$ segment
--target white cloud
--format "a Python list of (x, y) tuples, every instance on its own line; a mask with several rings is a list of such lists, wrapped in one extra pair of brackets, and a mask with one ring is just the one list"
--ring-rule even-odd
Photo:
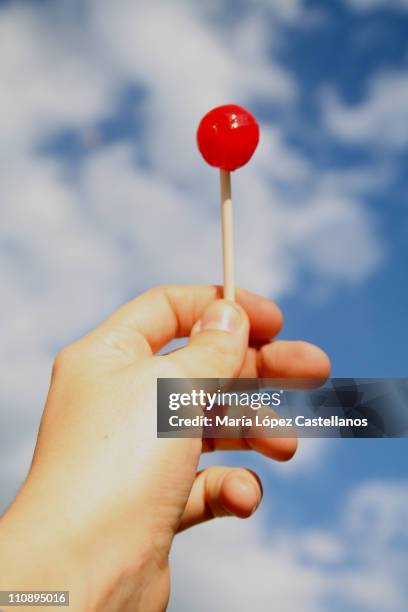
[(63, 127), (78, 127), (99, 117), (108, 107), (114, 81), (96, 57), (86, 53), (87, 49), (82, 46), (82, 54), (74, 40), (67, 38), (62, 31), (60, 36), (56, 35), (52, 28), (41, 20), (41, 14), (37, 14), (28, 7), (12, 5), (0, 11), (0, 38), (2, 42), (2, 51), (0, 59), (0, 74), (2, 85), (0, 101), (0, 131), (1, 135), (0, 148), (7, 152), (7, 158), (14, 152), (19, 156), (39, 139), (44, 139), (48, 133)]
[[(296, 93), (296, 86), (291, 77), (276, 62), (269, 60), (267, 50), (267, 32), (261, 19), (255, 18), (230, 31), (228, 39), (218, 30), (199, 18), (200, 10), (182, 2), (132, 2), (128, 0), (106, 3), (104, 11), (100, 11), (100, 3), (94, 2), (91, 26), (96, 40), (116, 72), (122, 73), (125, 79), (141, 81), (149, 90), (145, 127), (146, 132), (145, 151), (158, 174), (171, 180), (188, 181), (190, 176), (203, 177), (203, 165), (196, 149), (194, 134), (200, 118), (210, 108), (231, 101), (245, 103), (260, 94), (267, 96), (269, 101), (290, 101)], [(241, 46), (241, 38), (250, 42)]]
[(347, 142), (369, 144), (375, 145), (375, 149), (392, 148), (398, 149), (407, 145), (408, 141), (408, 75), (404, 72), (395, 72), (388, 71), (375, 74), (370, 80), (366, 97), (357, 105), (348, 105), (340, 101), (333, 91), (326, 92), (323, 96), (323, 107), (326, 117), (327, 126), (335, 136)]
[(343, 196), (323, 187), (313, 194), (304, 210), (296, 211), (290, 224), (290, 232), (294, 247), (299, 245), (305, 261), (310, 263), (312, 268), (316, 270), (324, 277), (352, 283), (360, 282), (379, 266), (384, 256), (384, 249), (371, 231), (374, 223), (368, 210), (359, 201), (348, 196)]
[(365, 534), (367, 538), (367, 547), (363, 553), (371, 555), (374, 548), (383, 548), (388, 547), (399, 540), (408, 539), (408, 524), (406, 520), (408, 509), (408, 487), (403, 487), (397, 482), (390, 482), (374, 481), (361, 486), (351, 499), (346, 509), (345, 519), (351, 536), (355, 533)]
[(301, 537), (296, 537), (296, 544), (300, 555), (305, 555), (310, 561), (320, 563), (327, 564), (338, 563), (344, 560), (346, 553), (344, 543), (337, 537), (334, 534), (318, 529), (305, 530)]
[[(5, 449), (7, 451), (2, 453), (2, 460), (0, 463), (0, 480), (1, 484), (0, 493), (0, 516), (5, 509), (16, 495), (24, 477), (29, 468), (34, 449), (34, 441), (31, 435), (21, 436), (21, 430), (18, 438), (18, 442), (14, 441), (12, 450), (6, 446)], [(0, 440), (5, 435), (11, 436), (11, 434), (16, 434), (16, 430), (11, 428), (7, 428), (0, 437)]]
[[(394, 557), (398, 554), (398, 542), (389, 538), (381, 539), (381, 546), (370, 556), (364, 553), (369, 549), (365, 520), (368, 514), (374, 517), (370, 524), (370, 538), (389, 529), (390, 519), (395, 534), (406, 533), (405, 518), (408, 511), (408, 487), (407, 483), (368, 482), (355, 489), (338, 515), (334, 515), (331, 530), (300, 529), (289, 532), (278, 528), (276, 520), (271, 525), (270, 514), (262, 513), (239, 525), (235, 519), (223, 519), (195, 528), (193, 532), (186, 532), (177, 537), (172, 556), (174, 592), (170, 610), (201, 612), (206, 609), (245, 611), (249, 609), (265, 612), (273, 607), (281, 611), (300, 609), (305, 612), (327, 609), (327, 601), (337, 601), (344, 610), (357, 608), (362, 611), (401, 612), (405, 609), (407, 590), (404, 572), (408, 558), (405, 550), (397, 568)], [(392, 505), (391, 513), (376, 510)]]
[(194, 533), (187, 532), (177, 537), (172, 556), (173, 580), (173, 598), (168, 610), (199, 612), (210, 609), (216, 612), (254, 610), (265, 612), (273, 607), (281, 612), (290, 612), (299, 608), (304, 612), (316, 612), (323, 609), (319, 604), (319, 597), (324, 586), (324, 576), (320, 574), (318, 569), (304, 568), (297, 564), (292, 551), (276, 545), (272, 537), (265, 536), (265, 532), (257, 521), (251, 520), (239, 525), (236, 519), (225, 519), (213, 524), (197, 527)]
[[(269, 16), (273, 16), (275, 21), (286, 23), (297, 23), (302, 22), (305, 17), (306, 13), (303, 0), (251, 0), (251, 2), (247, 7), (252, 12), (259, 10), (266, 12)], [(215, 15), (219, 15), (228, 5), (228, 1), (218, 0), (207, 0), (202, 7), (206, 14)], [(183, 0), (188, 3), (190, 0)], [(241, 9), (246, 7), (241, 5)]]
[(298, 20), (302, 16), (303, 12), (303, 0), (259, 0), (260, 4), (271, 10), (282, 19), (291, 20)]
[(291, 477), (306, 473), (310, 474), (320, 468), (322, 464), (323, 458), (327, 458), (333, 447), (332, 440), (320, 438), (300, 438), (298, 441), (298, 447), (295, 455), (288, 463), (271, 463), (270, 465), (276, 474), (283, 477)]
[[(207, 181), (199, 174), (196, 186), (181, 191), (159, 175), (145, 173), (132, 165), (132, 148), (124, 145), (95, 154), (83, 168), (83, 195), (91, 208), (94, 219), (110, 238), (125, 241), (129, 246), (129, 261), (135, 274), (137, 268), (140, 287), (148, 275), (150, 284), (169, 280), (173, 282), (203, 282), (220, 281), (220, 237), (218, 213), (217, 177), (214, 171), (208, 171)], [(293, 289), (299, 264), (307, 264), (321, 276), (342, 282), (359, 282), (372, 272), (383, 259), (383, 251), (376, 236), (371, 233), (374, 223), (365, 207), (349, 195), (340, 197), (328, 188), (315, 191), (298, 207), (287, 207), (278, 191), (269, 186), (262, 176), (264, 162), (260, 159), (259, 174), (249, 169), (237, 177), (234, 186), (236, 217), (236, 265), (239, 284), (267, 294), (278, 295)], [(276, 149), (280, 164), (271, 174), (288, 180), (290, 173), (301, 175), (305, 173), (307, 165), (281, 147)], [(160, 228), (156, 223), (160, 209)], [(115, 201), (115, 215), (111, 213)], [(255, 235), (257, 248), (253, 249)], [(159, 256), (165, 251), (166, 258)]]
[(284, 181), (288, 183), (300, 183), (305, 180), (307, 180), (313, 171), (311, 165), (306, 158), (297, 152), (286, 143), (284, 130), (276, 125), (267, 125), (262, 127), (261, 139), (256, 154), (256, 159), (257, 167), (269, 180)]
[(349, 594), (350, 599), (355, 605), (364, 606), (370, 610), (405, 610), (408, 594), (406, 580), (408, 530), (406, 520), (408, 512), (408, 484), (400, 481), (377, 481), (365, 482), (358, 487), (345, 505), (343, 516), (343, 525), (345, 540), (350, 542), (351, 553), (359, 565), (359, 571), (355, 572), (350, 569), (340, 572), (334, 581), (338, 588), (346, 590)]

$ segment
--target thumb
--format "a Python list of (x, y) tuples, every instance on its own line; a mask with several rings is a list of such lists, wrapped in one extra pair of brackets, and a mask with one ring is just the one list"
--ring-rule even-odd
[(231, 378), (238, 375), (242, 366), (248, 346), (249, 328), (249, 322), (246, 313), (237, 303), (224, 300), (216, 300), (207, 307), (200, 318), (193, 327), (188, 345), (184, 348), (168, 355), (168, 358), (181, 367), (186, 377), (209, 378)]

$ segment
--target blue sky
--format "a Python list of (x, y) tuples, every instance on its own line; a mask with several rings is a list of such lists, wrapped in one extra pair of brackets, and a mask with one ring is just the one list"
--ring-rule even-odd
[[(97, 323), (119, 304), (154, 284), (173, 282), (221, 282), (217, 181), (216, 172), (203, 164), (195, 146), (195, 130), (200, 117), (213, 106), (229, 101), (247, 105), (261, 121), (261, 144), (250, 165), (233, 175), (238, 283), (277, 299), (285, 314), (284, 338), (305, 338), (323, 346), (331, 357), (334, 376), (407, 377), (407, 286), (408, 2), (404, 0), (345, 0), (339, 1), (265, 0), (171, 1), (161, 0), (58, 0), (38, 2), (0, 1), (0, 266), (2, 282), (2, 357), (6, 366), (0, 374), (0, 507), (8, 503), (28, 466), (55, 351)], [(406, 594), (408, 485), (406, 440), (303, 440), (297, 456), (289, 465), (275, 465), (253, 455), (211, 456), (204, 461), (242, 464), (257, 469), (264, 480), (264, 503), (259, 515), (244, 523), (227, 520), (181, 535), (174, 551), (174, 610), (270, 610), (272, 598), (279, 610), (403, 611)]]

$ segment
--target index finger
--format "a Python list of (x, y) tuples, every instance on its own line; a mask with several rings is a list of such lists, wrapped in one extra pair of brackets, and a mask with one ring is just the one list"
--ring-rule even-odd
[[(144, 351), (150, 354), (157, 352), (173, 339), (188, 336), (194, 324), (199, 318), (210, 302), (222, 297), (222, 290), (221, 286), (189, 285), (170, 285), (151, 289), (123, 306), (112, 315), (98, 328), (102, 331), (113, 330), (126, 331), (130, 341), (139, 344)], [(282, 327), (282, 315), (279, 308), (272, 302), (264, 297), (243, 289), (237, 289), (236, 300), (245, 310), (250, 322), (250, 335), (252, 340), (266, 340), (276, 335)]]

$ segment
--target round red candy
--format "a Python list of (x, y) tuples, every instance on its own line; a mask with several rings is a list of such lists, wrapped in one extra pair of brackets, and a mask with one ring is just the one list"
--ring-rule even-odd
[(244, 108), (237, 105), (224, 105), (213, 109), (202, 118), (197, 131), (197, 142), (199, 150), (207, 163), (226, 171), (233, 171), (247, 163), (252, 156), (259, 142), (259, 127), (253, 115)]

